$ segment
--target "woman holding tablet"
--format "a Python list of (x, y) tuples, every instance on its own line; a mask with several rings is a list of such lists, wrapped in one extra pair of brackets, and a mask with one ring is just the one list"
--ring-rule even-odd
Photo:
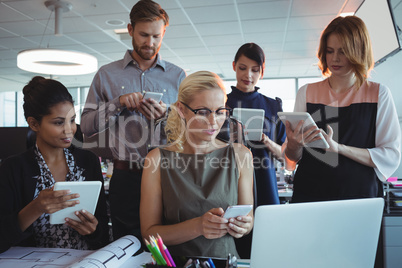
[(23, 89), (24, 97), (24, 113), (29, 126), (36, 133), (36, 145), (24, 153), (9, 158), (4, 161), (0, 168), (0, 253), (13, 246), (29, 246), (54, 248), (91, 249), (99, 248), (108, 243), (108, 231), (105, 196), (102, 188), (95, 215), (83, 210), (75, 212), (81, 222), (67, 218), (66, 224), (49, 224), (49, 215), (64, 208), (77, 205), (77, 201), (70, 200), (78, 197), (74, 193), (69, 194), (67, 190), (53, 191), (53, 185), (59, 181), (73, 181), (96, 180), (103, 182), (99, 160), (94, 154), (71, 146), (72, 140), (77, 129), (75, 122), (75, 112), (72, 98), (67, 89), (58, 81), (37, 76), (32, 79)]
[[(336, 17), (322, 33), (318, 52), (319, 65), (326, 80), (301, 87), (297, 94), (294, 112), (307, 112), (311, 114), (318, 127), (303, 129), (301, 121), (293, 130), (286, 121), (287, 142), (283, 146), (287, 169), (292, 170), (299, 164), (294, 179), (294, 190), (292, 202), (303, 202), (384, 196), (381, 182), (387, 179), (396, 170), (400, 161), (401, 133), (395, 106), (389, 89), (385, 86), (368, 80), (369, 73), (374, 65), (370, 40), (366, 26), (362, 20), (354, 16)], [(329, 145), (328, 149), (315, 149), (303, 146), (315, 139), (320, 131)]]
[(236, 87), (232, 86), (232, 92), (228, 95), (227, 106), (231, 108), (244, 108), (265, 109), (265, 117), (261, 141), (257, 142), (248, 141), (248, 144), (251, 149), (254, 160), (257, 195), (256, 205), (279, 204), (279, 200), (274, 160), (276, 158), (281, 157), (281, 146), (286, 137), (285, 128), (282, 122), (278, 119), (277, 112), (282, 111), (282, 102), (279, 98), (273, 99), (267, 97), (259, 93), (256, 85), (263, 76), (265, 67), (265, 54), (261, 47), (254, 43), (246, 43), (239, 48), (235, 56), (233, 63), (233, 69), (236, 73), (237, 82)]
[(231, 144), (225, 143), (216, 138), (230, 111), (225, 105), (226, 97), (225, 90), (222, 80), (215, 74), (204, 70), (190, 75), (182, 81), (179, 88), (178, 101), (172, 105), (172, 109), (168, 116), (165, 130), (168, 138), (168, 145), (152, 150), (148, 155), (145, 161), (142, 179), (140, 208), (141, 232), (143, 237), (159, 234), (168, 247), (171, 254), (177, 256), (205, 256), (221, 258), (226, 258), (229, 253), (237, 255), (234, 238), (239, 238), (251, 231), (253, 222), (252, 211), (245, 215), (228, 219), (222, 217), (226, 208), (232, 205), (251, 205), (253, 201), (253, 172), (252, 157), (250, 151), (242, 145), (235, 143)]

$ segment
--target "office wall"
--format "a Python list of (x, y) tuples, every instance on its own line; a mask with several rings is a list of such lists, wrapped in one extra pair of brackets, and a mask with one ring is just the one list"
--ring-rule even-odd
[[(398, 113), (400, 126), (402, 131), (402, 51), (393, 56), (387, 59), (386, 61), (375, 67), (371, 75), (371, 80), (387, 85), (390, 89), (392, 93), (396, 107)], [(393, 176), (402, 177), (402, 165), (400, 164)], [(392, 159), (389, 160), (392, 161)]]

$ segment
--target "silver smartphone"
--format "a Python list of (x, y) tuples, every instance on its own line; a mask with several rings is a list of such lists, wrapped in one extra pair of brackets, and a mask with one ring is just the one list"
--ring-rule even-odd
[(245, 216), (252, 210), (253, 206), (254, 205), (236, 205), (234, 206), (229, 206), (226, 210), (223, 216), (225, 219), (234, 218), (240, 216)]
[(152, 92), (145, 92), (143, 96), (143, 99), (152, 99), (159, 103), (161, 101), (163, 94), (164, 93)]

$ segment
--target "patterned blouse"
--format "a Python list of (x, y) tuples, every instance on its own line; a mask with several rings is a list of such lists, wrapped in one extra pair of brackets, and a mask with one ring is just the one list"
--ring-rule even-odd
[[(54, 225), (49, 223), (49, 214), (43, 213), (33, 224), (35, 242), (38, 247), (55, 248), (67, 248), (83, 250), (88, 250), (88, 244), (78, 232), (72, 228), (64, 224), (58, 224)], [(35, 156), (40, 169), (40, 175), (33, 178), (37, 180), (34, 198), (35, 200), (42, 190), (52, 188), (55, 183), (55, 181), (46, 163), (37, 146), (35, 146)], [(82, 175), (84, 169), (80, 168), (75, 165), (74, 157), (68, 149), (64, 149), (64, 151), (69, 171), (66, 177), (66, 181), (84, 181), (85, 179)]]

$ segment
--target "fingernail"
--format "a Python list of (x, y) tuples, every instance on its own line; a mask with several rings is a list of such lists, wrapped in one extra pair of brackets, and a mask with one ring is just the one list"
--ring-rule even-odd
[(83, 209), (82, 208), (82, 213), (86, 213), (87, 212)]
[(75, 213), (78, 217), (79, 213), (77, 210)]
[(241, 221), (242, 219), (242, 217), (238, 217), (237, 220)]
[(69, 220), (69, 218), (65, 218), (65, 221), (68, 222)]
[(232, 218), (231, 217), (230, 222), (234, 222), (234, 219)]

